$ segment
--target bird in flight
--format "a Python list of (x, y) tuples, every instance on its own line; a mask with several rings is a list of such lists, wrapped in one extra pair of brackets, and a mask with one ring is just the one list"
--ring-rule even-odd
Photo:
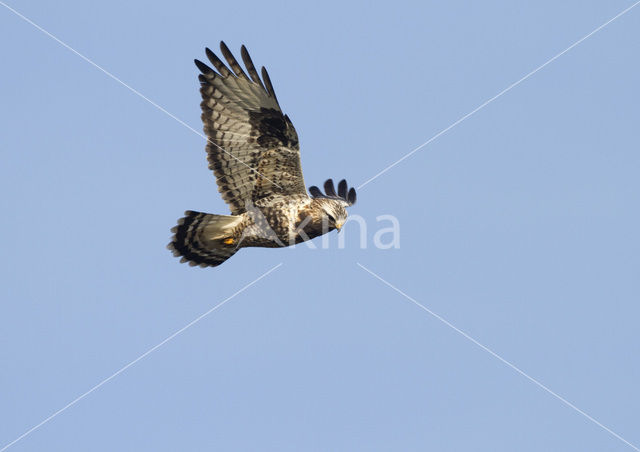
[(195, 63), (199, 70), (202, 118), (207, 139), (206, 149), (210, 168), (214, 173), (223, 200), (230, 206), (231, 215), (218, 215), (187, 210), (172, 231), (174, 235), (168, 247), (176, 257), (192, 266), (218, 266), (243, 247), (284, 247), (312, 239), (335, 229), (340, 230), (347, 217), (346, 208), (356, 202), (355, 188), (349, 188), (345, 180), (340, 181), (336, 189), (331, 178), (324, 183), (324, 194), (317, 186), (311, 186), (307, 192), (302, 174), (298, 136), (290, 118), (282, 112), (266, 69), (263, 66), (260, 77), (245, 47), (241, 47), (241, 54), (248, 76), (225, 44), (221, 41), (220, 48), (228, 66), (207, 47), (206, 55), (215, 69), (196, 59)]

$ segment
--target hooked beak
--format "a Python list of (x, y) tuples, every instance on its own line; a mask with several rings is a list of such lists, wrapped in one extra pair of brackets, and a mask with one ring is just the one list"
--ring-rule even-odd
[(339, 232), (340, 232), (343, 225), (343, 223), (335, 223), (335, 226), (338, 231)]

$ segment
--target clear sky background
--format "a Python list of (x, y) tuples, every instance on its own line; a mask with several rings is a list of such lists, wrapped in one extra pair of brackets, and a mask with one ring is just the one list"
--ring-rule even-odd
[[(638, 126), (640, 122), (640, 5), (359, 191), (359, 202), (349, 211), (368, 219), (368, 249), (359, 249), (357, 225), (346, 224), (347, 248), (338, 249), (334, 232), (329, 249), (244, 249), (221, 267), (205, 270), (181, 264), (165, 249), (171, 228), (186, 209), (228, 213), (206, 164), (203, 139), (0, 6), (0, 140), (1, 162), (0, 448), (279, 263), (278, 269), (14, 445), (12, 451), (177, 451), (227, 450), (320, 451), (627, 451), (631, 448), (355, 265), (358, 261), (634, 444), (640, 446), (640, 278), (640, 162)], [(283, 110), (291, 116), (301, 140), (303, 169), (308, 186), (343, 177), (357, 186), (633, 3), (629, 0), (393, 2), (382, 5), (337, 2), (87, 1), (37, 1), (9, 4), (200, 132), (197, 70), (192, 61), (223, 39), (235, 53), (246, 43), (257, 66), (267, 65)], [(401, 223), (401, 249), (381, 250), (371, 247), (379, 215), (394, 214)]]

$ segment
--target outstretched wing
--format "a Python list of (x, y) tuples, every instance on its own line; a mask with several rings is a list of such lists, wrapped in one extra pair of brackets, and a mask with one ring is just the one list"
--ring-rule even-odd
[(273, 194), (289, 195), (306, 193), (301, 167), (298, 137), (294, 127), (287, 115), (282, 113), (266, 69), (262, 67), (262, 81), (246, 49), (242, 45), (241, 54), (249, 76), (243, 70), (225, 44), (221, 41), (220, 49), (228, 64), (229, 68), (210, 50), (206, 48), (206, 55), (217, 71), (198, 60), (194, 61), (202, 73), (199, 77), (202, 97), (201, 107), (204, 130), (208, 137), (207, 149), (209, 166), (214, 172), (222, 198), (229, 205), (233, 216), (244, 212), (247, 201), (253, 202)]

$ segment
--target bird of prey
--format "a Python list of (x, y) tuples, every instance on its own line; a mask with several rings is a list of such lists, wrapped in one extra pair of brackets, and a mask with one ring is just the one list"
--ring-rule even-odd
[(230, 207), (231, 215), (217, 215), (187, 210), (172, 231), (174, 235), (168, 246), (175, 256), (192, 266), (218, 266), (243, 247), (283, 247), (306, 241), (335, 229), (340, 230), (347, 217), (346, 208), (356, 202), (355, 188), (349, 189), (345, 180), (340, 181), (336, 190), (331, 178), (324, 183), (324, 193), (315, 185), (306, 190), (301, 167), (298, 135), (289, 117), (282, 112), (266, 69), (262, 68), (260, 77), (245, 47), (240, 48), (247, 74), (242, 68), (225, 44), (221, 41), (220, 48), (228, 66), (207, 47), (206, 54), (214, 69), (196, 59), (195, 63), (199, 71), (202, 117), (208, 141), (206, 147), (210, 169), (214, 172), (219, 191), (223, 199)]

